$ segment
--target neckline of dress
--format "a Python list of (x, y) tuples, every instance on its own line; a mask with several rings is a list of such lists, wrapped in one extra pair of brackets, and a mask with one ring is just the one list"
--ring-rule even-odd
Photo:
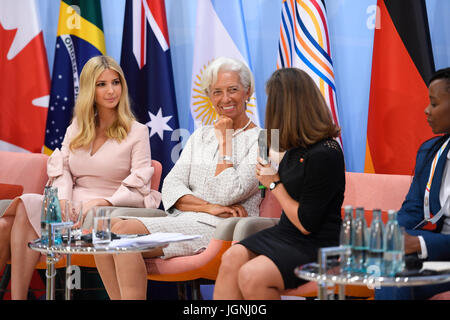
[(249, 119), (249, 120), (245, 126), (234, 131), (232, 135), (232, 137), (233, 137), (244, 131), (250, 124), (251, 123), (251, 119)]

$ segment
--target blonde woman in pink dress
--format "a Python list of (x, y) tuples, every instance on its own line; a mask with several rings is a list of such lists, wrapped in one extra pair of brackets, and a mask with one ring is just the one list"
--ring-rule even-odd
[(218, 115), (215, 125), (205, 125), (195, 130), (188, 140), (179, 158), (162, 183), (162, 200), (167, 216), (161, 217), (119, 217), (111, 220), (112, 231), (118, 234), (145, 234), (163, 232), (177, 232), (189, 235), (202, 235), (198, 240), (171, 243), (167, 247), (155, 249), (144, 254), (138, 253), (107, 255), (95, 255), (96, 265), (110, 299), (137, 300), (147, 298), (147, 270), (144, 258), (160, 257), (166, 259), (177, 256), (185, 256), (197, 254), (207, 247), (218, 224), (228, 217), (258, 216), (261, 198), (255, 173), (258, 135), (260, 130), (247, 115), (247, 103), (253, 94), (254, 82), (252, 73), (246, 64), (239, 60), (223, 57), (219, 57), (210, 63), (203, 73), (201, 84), (204, 94), (208, 96)]
[[(122, 69), (113, 59), (107, 56), (97, 56), (89, 60), (85, 65), (80, 76), (80, 91), (75, 107), (72, 122), (66, 131), (61, 150), (56, 149), (48, 160), (47, 171), (49, 177), (57, 188), (60, 201), (82, 201), (84, 216), (94, 206), (120, 206), (157, 208), (161, 200), (160, 192), (150, 189), (150, 180), (154, 170), (151, 166), (151, 157), (148, 128), (136, 121), (130, 109), (127, 86)], [(40, 254), (27, 248), (28, 242), (40, 237), (40, 216), (43, 195), (25, 194), (13, 200), (0, 219), (0, 271), (11, 258), (11, 293), (13, 299), (26, 299), (29, 285), (36, 264), (39, 260)]]

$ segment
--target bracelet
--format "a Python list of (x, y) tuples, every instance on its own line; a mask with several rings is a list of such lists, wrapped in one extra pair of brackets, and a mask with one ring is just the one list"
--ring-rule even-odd
[(219, 161), (222, 162), (226, 161), (231, 162), (232, 162), (232, 157), (227, 155), (223, 155), (225, 156), (219, 156)]

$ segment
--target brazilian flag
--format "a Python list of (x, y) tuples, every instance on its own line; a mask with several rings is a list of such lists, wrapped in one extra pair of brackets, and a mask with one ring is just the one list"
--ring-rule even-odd
[(91, 57), (106, 53), (103, 29), (100, 0), (61, 0), (60, 9), (52, 77), (50, 99), (46, 125), (44, 153), (51, 154), (56, 148), (60, 148), (65, 134), (66, 129), (69, 124), (73, 114), (73, 109), (79, 90), (79, 76), (84, 65)]

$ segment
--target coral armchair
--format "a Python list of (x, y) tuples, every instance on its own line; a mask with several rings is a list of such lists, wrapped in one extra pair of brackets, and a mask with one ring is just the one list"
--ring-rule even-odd
[[(190, 256), (175, 257), (167, 259), (156, 258), (146, 259), (148, 275), (148, 279), (160, 281), (183, 282), (190, 282), (192, 289), (192, 298), (197, 300), (200, 296), (199, 291), (200, 280), (215, 280), (217, 276), (221, 260), (222, 254), (232, 245), (234, 229), (235, 225), (241, 220), (253, 219), (251, 218), (227, 218), (218, 225), (211, 241), (206, 249), (202, 252), (198, 254)], [(278, 202), (268, 201), (268, 196), (261, 202), (260, 209), (260, 215), (264, 216), (269, 215), (277, 210), (281, 212)], [(182, 298), (184, 292), (178, 296)], [(270, 196), (270, 192), (266, 191)]]
[[(387, 218), (387, 210), (392, 209), (399, 210), (409, 189), (412, 180), (412, 176), (406, 175), (399, 175), (377, 174), (346, 172), (346, 187), (344, 198), (343, 206), (350, 205), (354, 207), (364, 207), (367, 224), (369, 227), (372, 219), (372, 210), (378, 208), (382, 210), (382, 219), (386, 224)], [(281, 209), (276, 198), (268, 194), (267, 201), (261, 211), (261, 216), (265, 218), (255, 217), (243, 219), (235, 226), (233, 238), (233, 243), (237, 242), (254, 233), (276, 224), (281, 213)], [(282, 295), (292, 295), (306, 297), (310, 297), (317, 296), (317, 283), (313, 282), (309, 282), (295, 289), (287, 290)], [(346, 295), (350, 297), (367, 298), (373, 297), (374, 292), (366, 287), (358, 286), (346, 286)]]

